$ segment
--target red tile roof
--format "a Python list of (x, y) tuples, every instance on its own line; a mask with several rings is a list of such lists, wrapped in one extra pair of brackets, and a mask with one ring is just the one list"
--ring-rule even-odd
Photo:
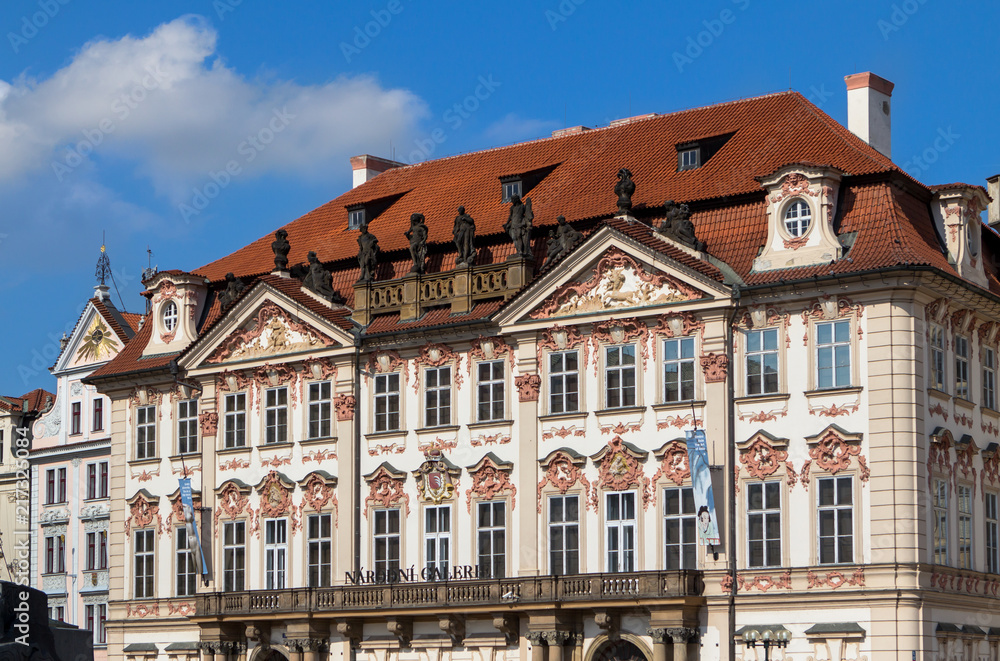
[(142, 353), (149, 341), (154, 324), (146, 323), (133, 339), (127, 343), (117, 356), (84, 379), (85, 383), (100, 377), (153, 370), (165, 367), (178, 356), (178, 352), (148, 357), (143, 357)]
[[(8, 411), (44, 412), (51, 405), (55, 398), (53, 394), (43, 389), (39, 388), (31, 391), (19, 397), (10, 397), (8, 396), (0, 397), (0, 409)], [(27, 403), (27, 409), (25, 409), (25, 403)]]

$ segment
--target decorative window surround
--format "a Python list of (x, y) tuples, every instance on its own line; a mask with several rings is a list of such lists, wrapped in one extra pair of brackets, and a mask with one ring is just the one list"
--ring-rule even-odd
[(937, 191), (930, 206), (937, 231), (947, 251), (949, 262), (955, 265), (960, 277), (982, 287), (989, 287), (980, 252), (982, 225), (979, 213), (988, 207), (989, 199), (980, 187), (957, 184)]

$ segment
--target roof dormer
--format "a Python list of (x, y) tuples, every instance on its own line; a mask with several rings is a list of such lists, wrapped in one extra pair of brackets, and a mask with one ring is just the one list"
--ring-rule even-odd
[(939, 236), (943, 238), (949, 262), (953, 264), (961, 277), (982, 287), (987, 287), (988, 283), (981, 257), (982, 227), (981, 212), (988, 207), (990, 199), (980, 186), (957, 183), (934, 187), (935, 195), (931, 205), (932, 213)]
[(145, 282), (147, 289), (145, 293), (149, 297), (151, 307), (147, 322), (153, 325), (151, 337), (143, 353), (144, 356), (180, 352), (197, 338), (197, 323), (205, 307), (208, 290), (206, 280), (202, 277), (178, 271), (167, 271), (156, 274)]
[(771, 175), (758, 179), (767, 192), (768, 235), (765, 246), (754, 262), (754, 271), (761, 271), (808, 266), (833, 262), (843, 255), (843, 247), (834, 231), (834, 219), (842, 172), (834, 167), (800, 164), (785, 165)]

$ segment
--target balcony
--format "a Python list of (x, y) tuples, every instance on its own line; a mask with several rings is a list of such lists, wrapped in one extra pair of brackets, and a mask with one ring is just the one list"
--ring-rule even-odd
[(696, 571), (655, 571), (622, 573), (409, 583), (405, 582), (370, 585), (348, 585), (325, 588), (304, 588), (200, 594), (197, 599), (198, 617), (241, 617), (279, 613), (329, 613), (337, 616), (370, 614), (374, 611), (400, 611), (437, 613), (451, 609), (464, 612), (471, 608), (516, 607), (520, 610), (537, 610), (560, 605), (564, 607), (575, 602), (601, 602), (601, 606), (613, 606), (615, 602), (633, 605), (640, 602), (700, 597), (704, 590), (703, 574)]

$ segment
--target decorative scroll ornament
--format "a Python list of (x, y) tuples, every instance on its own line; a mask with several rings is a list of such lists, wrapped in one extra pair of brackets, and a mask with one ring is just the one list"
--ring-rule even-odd
[(414, 473), (421, 496), (425, 501), (437, 504), (452, 498), (455, 487), (452, 478), (460, 473), (459, 469), (449, 464), (445, 459), (440, 449), (428, 449), (425, 453), (425, 460)]
[(312, 376), (313, 379), (318, 381), (329, 380), (335, 380), (338, 372), (336, 365), (328, 358), (323, 357), (319, 358), (310, 357), (303, 361), (304, 373)]
[(206, 411), (199, 414), (199, 419), (201, 431), (203, 437), (215, 436), (217, 434), (219, 418), (218, 412), (212, 411)]
[(271, 470), (257, 487), (260, 498), (260, 514), (266, 518), (276, 518), (285, 516), (295, 512), (296, 506), (292, 503), (291, 490), (291, 484), (286, 484), (282, 477), (277, 471)]
[(237, 331), (224, 340), (207, 359), (207, 363), (219, 363), (224, 361), (243, 360), (301, 351), (334, 345), (334, 341), (305, 322), (294, 321), (288, 313), (273, 303), (268, 302), (264, 304), (246, 329)]
[(356, 403), (356, 397), (352, 395), (341, 394), (334, 398), (334, 405), (337, 421), (346, 421), (353, 420)]
[(505, 340), (500, 337), (485, 337), (481, 335), (471, 341), (468, 362), (468, 367), (471, 373), (472, 365), (474, 360), (494, 360), (505, 356), (508, 358), (512, 371), (515, 365), (515, 354), (513, 349)]
[[(646, 456), (645, 452), (637, 451), (630, 448), (620, 436), (615, 436), (609, 443), (591, 458), (598, 464), (598, 475), (597, 486), (612, 491), (621, 491), (637, 487), (641, 495), (644, 510), (648, 507), (650, 500), (649, 486), (650, 480), (644, 476), (641, 461)], [(598, 493), (596, 489), (591, 493), (591, 504), (596, 511), (598, 507)]]
[[(690, 478), (690, 469), (686, 442), (679, 440), (671, 440), (655, 455), (660, 459), (660, 467), (650, 480), (654, 486), (661, 477), (665, 477), (678, 486), (682, 485), (685, 480)], [(654, 493), (654, 505), (655, 503), (655, 491)]]
[(365, 372), (366, 383), (370, 374), (379, 373), (388, 373), (401, 371), (404, 382), (407, 374), (406, 365), (406, 360), (402, 359), (397, 351), (385, 349), (373, 352), (369, 355)]
[(537, 402), (539, 398), (539, 394), (541, 383), (541, 377), (536, 374), (525, 374), (515, 377), (515, 384), (518, 390), (519, 398), (519, 402)]
[(594, 275), (586, 282), (569, 282), (561, 286), (537, 309), (530, 316), (535, 319), (639, 307), (699, 299), (705, 296), (703, 292), (669, 275), (661, 273), (650, 273), (637, 261), (617, 248), (613, 248), (605, 253), (595, 267)]
[[(170, 499), (171, 505), (171, 514), (175, 522), (179, 524), (184, 524), (186, 520), (184, 515), (183, 506), (179, 491), (178, 490), (175, 497)], [(192, 497), (192, 501), (196, 515), (200, 511), (201, 501), (200, 495), (196, 493)], [(169, 529), (170, 518), (168, 516), (168, 521), (165, 528)]]
[(560, 326), (556, 325), (542, 332), (542, 336), (536, 347), (536, 359), (538, 365), (543, 365), (543, 350), (556, 351), (564, 351), (571, 350), (579, 346), (582, 346), (582, 357), (581, 365), (586, 367), (588, 360), (588, 340), (581, 335), (576, 326)]
[(601, 343), (614, 344), (626, 343), (638, 338), (639, 344), (641, 363), (643, 370), (648, 356), (648, 345), (649, 329), (645, 322), (637, 318), (626, 318), (601, 321), (594, 324), (591, 335), (591, 342), (593, 346), (593, 352), (595, 377), (597, 373), (599, 360), (599, 348)]
[[(404, 492), (404, 474), (397, 472), (386, 464), (382, 464), (368, 479), (370, 486), (370, 492), (365, 502), (368, 506), (376, 505), (387, 508), (402, 502), (405, 506), (405, 512), (409, 515), (409, 495)], [(367, 517), (367, 507), (364, 515)]]
[(712, 383), (725, 382), (727, 377), (727, 371), (729, 359), (725, 354), (708, 353), (701, 356), (700, 361), (706, 383)]
[(930, 438), (930, 443), (928, 447), (927, 469), (928, 489), (932, 489), (934, 473), (946, 475), (950, 489), (952, 473), (951, 448), (954, 444), (954, 439), (950, 431), (937, 428)]
[(147, 498), (144, 492), (140, 491), (134, 498), (129, 505), (129, 515), (125, 521), (125, 534), (127, 538), (133, 528), (140, 529), (149, 527), (155, 519), (156, 523), (154, 527), (158, 537), (161, 533), (162, 523), (162, 518), (159, 512), (159, 507), (155, 500), (151, 500)]
[(537, 486), (537, 511), (541, 514), (542, 502), (542, 491), (546, 485), (550, 484), (558, 490), (560, 494), (565, 495), (569, 489), (579, 482), (584, 488), (584, 504), (589, 505), (591, 489), (591, 484), (581, 470), (586, 458), (578, 456), (574, 457), (567, 449), (561, 449), (553, 452), (542, 462), (542, 466), (545, 470), (544, 476)]
[(966, 435), (955, 444), (956, 460), (953, 476), (957, 486), (960, 473), (965, 480), (971, 480), (973, 487), (973, 495), (975, 495), (975, 484), (977, 472), (973, 465), (973, 459), (975, 455), (979, 454), (979, 449), (974, 441), (970, 436)]
[(992, 443), (982, 452), (983, 466), (981, 477), (981, 484), (983, 488), (983, 492), (985, 495), (985, 485), (987, 480), (993, 485), (1000, 484), (1000, 447), (996, 443)]
[(511, 511), (516, 507), (516, 497), (517, 489), (510, 479), (510, 472), (514, 465), (507, 463), (499, 462), (489, 453), (477, 465), (470, 468), (470, 475), (472, 479), (472, 485), (466, 492), (467, 508), (470, 513), (474, 494), (484, 500), (490, 501), (500, 494), (509, 493), (511, 498)]
[[(757, 479), (764, 479), (772, 475), (779, 470), (787, 459), (787, 451), (775, 448), (762, 433), (758, 433), (740, 454), (740, 461), (747, 469), (751, 476)], [(776, 438), (771, 441), (777, 442)]]
[(690, 336), (705, 330), (705, 323), (697, 318), (695, 314), (689, 311), (673, 312), (657, 316), (657, 325), (650, 332), (655, 336), (660, 336), (668, 338)]
[(835, 428), (829, 427), (817, 437), (806, 438), (810, 445), (809, 454), (813, 463), (819, 468), (828, 472), (833, 475), (850, 467), (852, 457), (857, 457), (860, 466), (865, 467), (861, 477), (863, 482), (867, 482), (865, 459), (861, 454), (860, 437), (847, 438), (840, 433)]
[(331, 504), (336, 508), (336, 496), (334, 492), (331, 480), (318, 473), (313, 472), (301, 483), (304, 494), (303, 498), (305, 506), (307, 505), (317, 512), (321, 512), (327, 504)]
[(419, 366), (434, 367), (440, 367), (447, 364), (453, 364), (455, 368), (453, 377), (457, 388), (461, 389), (462, 381), (462, 376), (460, 368), (461, 357), (449, 347), (443, 344), (429, 342), (420, 348), (418, 356), (414, 360), (414, 370), (415, 376), (413, 386), (415, 393), (419, 391)]
[(227, 481), (218, 492), (216, 509), (214, 513), (214, 522), (215, 536), (218, 536), (219, 527), (218, 523), (222, 514), (226, 514), (230, 520), (234, 520), (245, 512), (249, 511), (249, 487), (242, 487), (232, 481)]

